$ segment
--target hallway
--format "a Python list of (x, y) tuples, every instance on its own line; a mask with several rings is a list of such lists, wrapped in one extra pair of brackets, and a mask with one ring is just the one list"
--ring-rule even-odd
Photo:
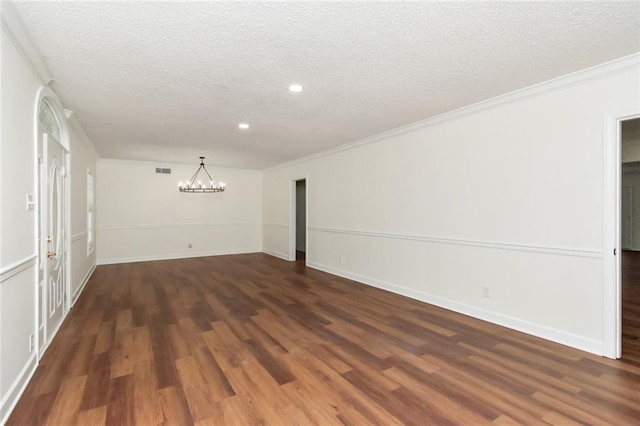
[(622, 257), (622, 361), (640, 368), (640, 252), (630, 251), (624, 250)]

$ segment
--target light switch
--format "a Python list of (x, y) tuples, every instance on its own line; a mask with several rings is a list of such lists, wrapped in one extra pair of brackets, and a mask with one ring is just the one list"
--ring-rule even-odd
[(30, 194), (27, 194), (26, 197), (26, 210), (29, 211), (34, 210), (35, 206), (34, 195)]

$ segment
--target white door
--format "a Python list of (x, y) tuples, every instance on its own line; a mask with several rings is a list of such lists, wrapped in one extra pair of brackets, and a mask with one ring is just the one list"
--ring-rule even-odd
[(65, 195), (65, 153), (62, 146), (51, 136), (44, 133), (43, 137), (46, 167), (43, 174), (45, 182), (43, 194), (45, 205), (45, 211), (43, 227), (45, 239), (44, 246), (44, 287), (41, 301), (45, 320), (45, 345), (49, 343), (50, 339), (54, 336), (64, 317), (65, 303), (65, 240), (66, 236), (64, 211)]
[(621, 241), (622, 249), (632, 249), (632, 228), (633, 224), (632, 217), (632, 199), (631, 188), (628, 186), (623, 186), (621, 192)]

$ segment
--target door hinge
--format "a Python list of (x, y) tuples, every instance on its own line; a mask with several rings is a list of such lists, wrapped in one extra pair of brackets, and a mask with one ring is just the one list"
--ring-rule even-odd
[(615, 247), (613, 250), (613, 255), (615, 256), (617, 254), (617, 250)]

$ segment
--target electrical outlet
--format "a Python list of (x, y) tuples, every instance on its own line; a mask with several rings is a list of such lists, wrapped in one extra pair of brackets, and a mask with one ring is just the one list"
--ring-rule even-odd
[(188, 246), (188, 248), (192, 248), (193, 247), (192, 243), (189, 243)]
[(338, 260), (339, 260), (339, 264), (343, 264), (343, 256), (340, 256)]
[(29, 352), (33, 352), (34, 346), (34, 336), (32, 333), (29, 337)]
[(490, 296), (490, 291), (489, 287), (485, 286), (483, 287), (482, 288), (482, 296), (486, 298), (489, 298)]

